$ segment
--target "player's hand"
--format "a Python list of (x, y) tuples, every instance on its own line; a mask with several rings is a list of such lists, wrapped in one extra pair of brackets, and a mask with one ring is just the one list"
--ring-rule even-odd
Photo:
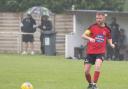
[(111, 47), (114, 48), (115, 48), (115, 44), (111, 44)]
[(91, 42), (95, 42), (95, 39), (91, 38), (89, 38), (90, 43)]
[(37, 28), (39, 26), (37, 25), (33, 25), (33, 28)]

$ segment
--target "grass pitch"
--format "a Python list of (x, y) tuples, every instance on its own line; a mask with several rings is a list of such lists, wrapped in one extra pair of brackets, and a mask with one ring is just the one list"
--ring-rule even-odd
[[(83, 60), (72, 60), (64, 59), (64, 57), (62, 56), (48, 56), (36, 55), (32, 56), (26, 55), (27, 56), (19, 55), (12, 55), (0, 54), (0, 89), (20, 89), (21, 84), (27, 81), (30, 82), (31, 82), (34, 87), (34, 89), (86, 89), (87, 85), (87, 83), (84, 78), (83, 65)], [(101, 89), (128, 89), (128, 62), (124, 61), (104, 61), (100, 78), (98, 82), (98, 87)]]

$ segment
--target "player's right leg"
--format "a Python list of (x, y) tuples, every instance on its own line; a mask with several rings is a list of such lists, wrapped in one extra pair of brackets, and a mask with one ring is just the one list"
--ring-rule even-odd
[(90, 71), (91, 67), (91, 64), (87, 63), (84, 63), (84, 67), (85, 77), (89, 85), (88, 85), (87, 89), (91, 89), (92, 87), (92, 83)]
[(87, 89), (91, 89), (92, 87), (92, 83), (90, 71), (91, 67), (91, 64), (87, 63), (85, 63), (84, 66), (85, 77), (89, 85), (88, 85)]
[(92, 89), (92, 88), (93, 84), (92, 86), (93, 82), (91, 78), (90, 69), (91, 71), (91, 66), (95, 64), (95, 56), (92, 54), (87, 54), (87, 57), (85, 58), (84, 65), (85, 77), (87, 81), (89, 84), (87, 88), (88, 89)]
[(90, 61), (90, 55), (87, 55), (87, 56), (84, 62), (84, 69), (85, 77), (89, 85), (88, 85), (87, 89), (92, 89), (92, 81), (90, 72), (91, 68), (91, 64), (92, 65)]

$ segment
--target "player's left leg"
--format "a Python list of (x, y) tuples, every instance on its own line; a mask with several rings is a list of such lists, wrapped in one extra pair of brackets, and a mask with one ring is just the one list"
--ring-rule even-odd
[(99, 58), (97, 59), (96, 59), (94, 72), (93, 81), (93, 89), (97, 89), (96, 84), (98, 80), (100, 75), (100, 71), (102, 64), (103, 60)]

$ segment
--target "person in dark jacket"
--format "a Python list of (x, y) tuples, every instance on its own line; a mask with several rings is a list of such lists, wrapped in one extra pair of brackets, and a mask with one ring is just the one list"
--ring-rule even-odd
[(23, 19), (21, 23), (21, 32), (23, 32), (22, 36), (22, 40), (24, 48), (22, 54), (27, 54), (28, 53), (28, 49), (30, 46), (31, 50), (31, 53), (33, 56), (34, 52), (34, 44), (33, 46), (34, 38), (33, 34), (36, 30), (36, 22), (30, 14), (27, 14), (26, 18)]
[(44, 54), (45, 53), (44, 50), (44, 43), (43, 45), (44, 40), (44, 36), (43, 32), (46, 31), (51, 31), (52, 29), (52, 23), (49, 19), (49, 16), (45, 15), (44, 14), (41, 18), (41, 25), (37, 26), (41, 29), (41, 34), (40, 38), (41, 44), (41, 53)]
[[(118, 25), (117, 21), (115, 17), (112, 17), (112, 23), (111, 21), (110, 26), (112, 37), (113, 43), (114, 43), (116, 47), (114, 49), (110, 48), (111, 49), (107, 51), (111, 53), (111, 54), (110, 58), (114, 59), (118, 59), (119, 57), (120, 50), (119, 49), (119, 42), (120, 36), (119, 23)], [(109, 53), (108, 52), (108, 54), (109, 54)]]

